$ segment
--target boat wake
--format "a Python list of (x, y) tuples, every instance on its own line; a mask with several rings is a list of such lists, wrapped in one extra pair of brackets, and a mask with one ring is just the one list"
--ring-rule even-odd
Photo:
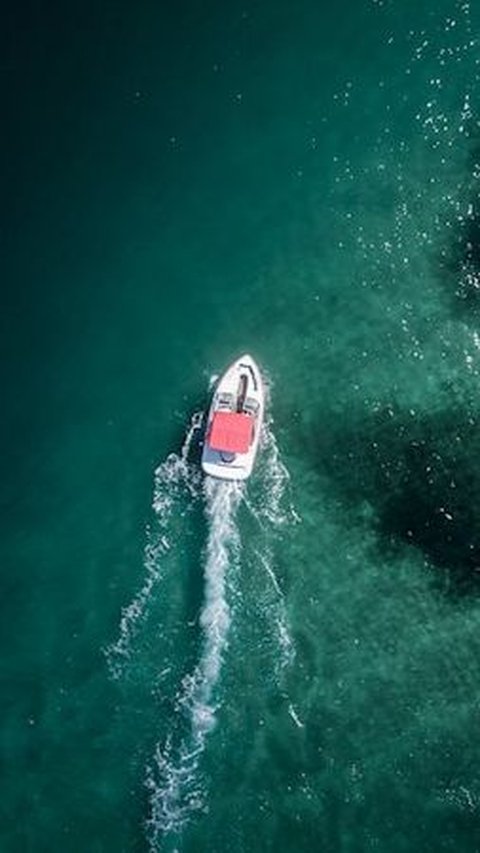
[[(268, 422), (263, 430), (261, 459), (251, 497), (247, 495), (246, 484), (206, 479), (204, 485), (205, 512), (209, 523), (204, 558), (204, 603), (199, 622), (203, 632), (203, 642), (199, 661), (192, 674), (183, 679), (175, 703), (175, 718), (169, 736), (157, 745), (154, 757), (147, 769), (146, 785), (149, 792), (150, 812), (147, 827), (152, 851), (158, 850), (167, 837), (178, 840), (183, 829), (196, 813), (206, 808), (207, 787), (202, 777), (200, 764), (209, 733), (214, 729), (220, 705), (218, 686), (224, 654), (227, 648), (231, 614), (228, 598), (233, 597), (242, 606), (244, 602), (239, 590), (238, 571), (242, 550), (237, 518), (240, 503), (246, 505), (255, 524), (254, 537), (257, 544), (251, 551), (254, 563), (262, 566), (259, 587), (254, 593), (267, 617), (271, 633), (275, 635), (276, 669), (279, 674), (294, 658), (294, 647), (289, 631), (284, 597), (273, 567), (273, 534), (280, 526), (298, 520), (287, 497), (289, 474), (281, 461), (271, 426)], [(261, 576), (269, 579), (265, 590)]]
[(284, 594), (281, 583), (274, 570), (274, 550), (281, 530), (300, 521), (289, 496), (289, 473), (282, 461), (273, 431), (271, 421), (268, 421), (264, 429), (261, 460), (259, 467), (261, 494), (251, 500), (246, 497), (245, 501), (250, 513), (258, 528), (254, 538), (258, 545), (254, 551), (255, 561), (261, 568), (269, 582), (269, 587), (261, 594), (257, 590), (257, 598), (267, 616), (267, 626), (276, 636), (275, 646), (277, 650), (274, 669), (277, 676), (277, 682), (281, 680), (283, 672), (293, 662), (295, 655), (294, 644), (290, 632)]
[(244, 489), (239, 483), (218, 481), (206, 478), (204, 489), (209, 530), (205, 556), (204, 577), (205, 581), (204, 604), (199, 621), (203, 630), (203, 646), (200, 659), (193, 673), (184, 679), (176, 703), (176, 712), (184, 718), (188, 732), (178, 747), (170, 735), (165, 746), (157, 745), (154, 761), (147, 769), (147, 787), (150, 793), (151, 812), (148, 824), (152, 849), (156, 851), (160, 839), (166, 833), (180, 831), (195, 810), (201, 809), (203, 804), (202, 787), (197, 773), (200, 759), (205, 747), (206, 739), (216, 722), (215, 688), (218, 681), (230, 623), (230, 613), (226, 595), (226, 570), (239, 557), (240, 543), (235, 517)]
[[(147, 768), (145, 781), (149, 802), (147, 837), (152, 851), (179, 846), (181, 833), (193, 817), (207, 807), (208, 788), (202, 757), (229, 690), (220, 690), (222, 665), (231, 641), (233, 655), (237, 646), (259, 652), (249, 629), (253, 625), (263, 632), (270, 670), (280, 678), (294, 656), (281, 580), (276, 576), (275, 561), (279, 530), (297, 520), (288, 496), (289, 475), (280, 458), (270, 420), (264, 423), (257, 469), (249, 484), (216, 480), (201, 475), (198, 463), (198, 442), (202, 420), (201, 412), (193, 415), (180, 452), (169, 456), (155, 471), (152, 523), (148, 527), (144, 556), (145, 578), (139, 591), (122, 612), (118, 639), (106, 651), (111, 676), (133, 686), (142, 698), (147, 683), (157, 706), (148, 713), (155, 715), (162, 706), (161, 718), (151, 717), (158, 740)], [(204, 545), (200, 552), (203, 569), (203, 601), (198, 618), (198, 603), (190, 618), (185, 613), (187, 584), (178, 582), (179, 568), (186, 569), (185, 579), (198, 577), (198, 545), (188, 546), (200, 533)], [(231, 618), (235, 617), (235, 631), (230, 639)], [(165, 665), (159, 669), (159, 658)]]

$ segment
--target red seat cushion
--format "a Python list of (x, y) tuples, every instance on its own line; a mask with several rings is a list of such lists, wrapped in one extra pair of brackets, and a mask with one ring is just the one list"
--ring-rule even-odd
[(246, 453), (250, 447), (253, 429), (253, 419), (248, 415), (242, 413), (226, 412), (217, 412), (214, 416), (211, 427), (208, 443), (213, 450), (235, 453)]

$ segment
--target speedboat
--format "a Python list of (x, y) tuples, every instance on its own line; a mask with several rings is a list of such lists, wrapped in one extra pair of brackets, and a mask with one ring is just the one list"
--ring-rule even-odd
[(246, 354), (233, 363), (218, 381), (214, 393), (207, 420), (201, 463), (203, 471), (210, 476), (225, 480), (245, 480), (251, 475), (259, 443), (264, 410), (264, 390), (261, 376), (258, 366), (250, 355)]

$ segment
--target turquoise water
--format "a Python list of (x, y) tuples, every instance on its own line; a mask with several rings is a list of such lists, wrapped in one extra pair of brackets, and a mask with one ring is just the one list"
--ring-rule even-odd
[[(1, 851), (306, 851), (476, 851), (479, 847), (480, 780), (478, 746), (480, 499), (478, 419), (480, 230), (479, 221), (480, 138), (478, 121), (480, 8), (470, 2), (373, 0), (327, 5), (306, 1), (299, 4), (190, 4), (166, 11), (157, 5), (10, 9), (2, 33), (5, 80), (4, 169), (2, 359), (2, 719)], [(212, 379), (245, 350), (259, 360), (269, 389), (268, 418), (257, 468), (244, 489), (203, 482), (198, 469), (198, 418), (207, 406)]]

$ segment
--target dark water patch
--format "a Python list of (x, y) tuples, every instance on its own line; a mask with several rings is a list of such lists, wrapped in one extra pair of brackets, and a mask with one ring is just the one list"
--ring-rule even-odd
[(351, 415), (347, 426), (341, 426), (338, 419), (323, 424), (321, 440), (315, 450), (317, 466), (333, 483), (341, 495), (342, 501), (354, 509), (358, 521), (374, 525), (378, 536), (378, 545), (383, 556), (390, 559), (399, 555), (399, 545), (413, 547), (423, 554), (426, 567), (439, 571), (434, 576), (440, 587), (451, 594), (472, 592), (480, 590), (480, 472), (476, 464), (480, 450), (480, 440), (478, 415), (473, 408), (425, 413), (376, 407), (374, 411), (363, 415)]

